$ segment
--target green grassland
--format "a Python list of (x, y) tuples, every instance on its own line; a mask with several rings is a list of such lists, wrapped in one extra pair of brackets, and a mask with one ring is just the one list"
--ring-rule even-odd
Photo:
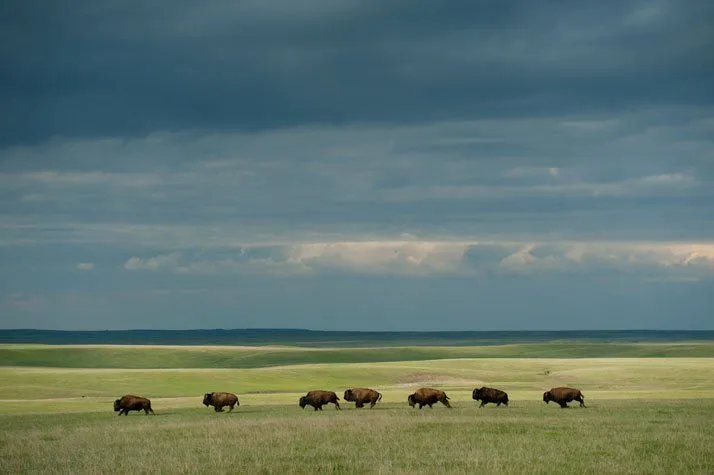
[(240, 369), (160, 369), (148, 370), (114, 369), (36, 368), (10, 367), (0, 368), (0, 413), (14, 412), (27, 407), (41, 412), (48, 399), (57, 407), (66, 398), (70, 406), (76, 406), (76, 399), (84, 400), (86, 409), (105, 410), (117, 396), (127, 393), (137, 393), (156, 399), (188, 399), (188, 406), (194, 405), (204, 392), (228, 390), (237, 393), (245, 404), (293, 404), (301, 393), (318, 388), (340, 392), (351, 386), (371, 386), (384, 393), (385, 401), (398, 402), (405, 400), (411, 388), (430, 386), (446, 389), (455, 400), (468, 400), (473, 386), (490, 385), (508, 390), (512, 400), (538, 400), (544, 390), (554, 386), (571, 385), (579, 387), (590, 397), (613, 399), (630, 398), (650, 398), (656, 395), (672, 393), (675, 398), (714, 397), (714, 358), (514, 359), (483, 358), (381, 363), (323, 364)]
[(9, 473), (356, 473), (708, 473), (714, 472), (714, 400), (642, 400), (638, 401), (594, 401), (589, 409), (565, 409), (530, 401), (509, 407), (479, 409), (473, 404), (457, 404), (452, 411), (441, 406), (420, 411), (401, 404), (384, 404), (375, 408), (314, 411), (285, 406), (242, 407), (230, 414), (214, 414), (210, 410), (190, 409), (174, 410), (151, 416), (137, 415), (117, 417), (104, 413), (4, 416), (0, 445), (0, 470)]
[[(0, 473), (241, 473), (308, 472), (349, 473), (474, 473), (714, 473), (714, 344), (704, 343), (590, 344), (558, 342), (549, 344), (502, 345), (485, 347), (355, 348), (310, 349), (287, 347), (51, 347), (40, 345), (1, 345), (0, 350)], [(345, 401), (341, 412), (330, 406), (321, 412), (297, 407), (297, 397), (312, 389), (334, 390), (339, 394), (352, 385), (372, 387), (383, 393), (383, 400), (373, 409), (357, 409)], [(543, 390), (560, 385), (575, 386), (583, 390), (588, 407), (563, 410), (541, 400)], [(439, 405), (419, 411), (408, 407), (405, 397), (422, 385), (444, 389), (452, 400), (454, 410)], [(111, 408), (113, 400), (126, 392), (150, 397), (156, 415), (117, 417)], [(238, 394), (241, 404), (233, 413), (217, 414), (201, 405), (201, 395), (208, 391), (231, 391)], [(481, 384), (508, 390), (511, 406), (478, 408), (470, 391)]]
[(125, 368), (132, 369), (185, 368), (252, 368), (287, 365), (325, 363), (364, 363), (466, 358), (594, 358), (613, 357), (644, 358), (685, 357), (714, 357), (714, 342), (652, 343), (628, 343), (572, 342), (559, 342), (476, 346), (464, 346), (352, 348), (311, 348), (270, 346), (264, 347), (167, 346), (107, 346), (4, 345), (0, 345), (0, 366), (27, 366), (77, 368)]

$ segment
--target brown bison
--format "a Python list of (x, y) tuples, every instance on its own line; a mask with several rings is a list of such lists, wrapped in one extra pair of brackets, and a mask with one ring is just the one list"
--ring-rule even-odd
[(355, 402), (355, 407), (360, 408), (364, 407), (365, 403), (370, 403), (370, 408), (373, 408), (378, 401), (383, 397), (380, 393), (372, 389), (362, 388), (352, 388), (346, 390), (344, 393), (344, 400), (346, 401)]
[(472, 393), (472, 398), (477, 401), (482, 401), (479, 407), (483, 407), (489, 403), (495, 403), (498, 407), (502, 404), (508, 406), (509, 399), (507, 393), (498, 389), (486, 387), (482, 387), (480, 388), (475, 388)]
[(207, 407), (214, 406), (215, 412), (223, 412), (223, 406), (229, 406), (229, 413), (233, 410), (235, 406), (240, 406), (237, 396), (235, 394), (226, 392), (213, 392), (209, 393), (205, 393), (203, 399), (203, 404)]
[(139, 411), (143, 410), (147, 416), (149, 413), (153, 414), (154, 412), (151, 407), (151, 403), (149, 399), (132, 395), (125, 395), (114, 401), (114, 411), (120, 413), (117, 415), (121, 416), (122, 414), (127, 415), (131, 410)]
[(341, 410), (339, 403), (339, 399), (335, 392), (318, 390), (308, 392), (305, 396), (302, 396), (299, 400), (300, 407), (304, 409), (308, 405), (313, 406), (315, 411), (322, 410), (322, 406), (332, 402), (337, 410)]
[(436, 402), (440, 402), (447, 407), (451, 408), (448, 397), (443, 391), (430, 388), (421, 388), (414, 393), (408, 396), (408, 402), (411, 407), (415, 407), (417, 403), (420, 410), (424, 405), (428, 405), (431, 409)]
[(574, 400), (579, 402), (581, 407), (586, 407), (584, 403), (584, 397), (581, 391), (578, 389), (566, 387), (559, 387), (557, 388), (553, 388), (548, 391), (543, 393), (543, 401), (547, 403), (553, 401), (560, 405), (561, 408), (567, 408), (567, 403)]

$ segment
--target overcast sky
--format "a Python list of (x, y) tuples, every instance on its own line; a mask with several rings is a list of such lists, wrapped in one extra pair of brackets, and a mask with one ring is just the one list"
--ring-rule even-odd
[(298, 0), (191, 1), (81, 0), (71, 1), (3, 1), (0, 15), (0, 328), (96, 329), (281, 327), (342, 330), (714, 329), (714, 2), (707, 0), (578, 1)]

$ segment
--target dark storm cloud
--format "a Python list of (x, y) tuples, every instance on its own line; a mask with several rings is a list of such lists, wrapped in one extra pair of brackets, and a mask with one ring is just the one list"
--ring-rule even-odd
[(572, 111), (619, 110), (638, 105), (710, 105), (714, 41), (711, 25), (714, 3), (705, 0), (596, 2), (376, 1), (337, 0), (333, 1), (153, 2), (99, 0), (71, 2), (6, 2), (0, 9), (0, 28), (2, 32), (0, 98), (4, 111), (0, 118), (0, 143), (7, 144), (41, 140), (53, 135), (82, 136), (139, 136), (158, 130), (217, 129), (251, 129), (319, 122), (421, 122), (494, 116), (539, 116)]
[(150, 240), (131, 226), (204, 228), (200, 237), (186, 232), (160, 232), (159, 246), (177, 242), (176, 235), (193, 236), (194, 243), (224, 234), (234, 241), (247, 242), (297, 239), (306, 232), (329, 235), (395, 237), (405, 232), (427, 237), (558, 235), (569, 238), (584, 237), (643, 239), (708, 239), (712, 234), (711, 215), (714, 143), (700, 131), (713, 129), (714, 123), (695, 112), (683, 125), (666, 126), (666, 119), (678, 114), (666, 111), (589, 118), (515, 119), (441, 123), (413, 126), (304, 127), (256, 133), (157, 134), (135, 139), (52, 140), (41, 145), (0, 149), (0, 226), (4, 231), (2, 243), (41, 241), (94, 241), (124, 243), (130, 238), (145, 244)]

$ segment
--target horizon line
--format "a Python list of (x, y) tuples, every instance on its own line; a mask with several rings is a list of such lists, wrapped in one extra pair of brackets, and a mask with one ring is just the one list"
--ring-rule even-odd
[(199, 332), (220, 331), (224, 332), (247, 331), (278, 331), (301, 332), (330, 333), (522, 333), (526, 332), (535, 333), (595, 332), (714, 332), (714, 328), (708, 329), (648, 329), (644, 328), (636, 329), (573, 329), (547, 330), (543, 329), (501, 330), (349, 330), (325, 330), (304, 328), (272, 327), (250, 327), (248, 328), (206, 328), (172, 329), (133, 328), (129, 329), (84, 329), (80, 330), (64, 329), (20, 328), (0, 328), (0, 332), (19, 332), (23, 331), (44, 332), (72, 332), (97, 333), (120, 332)]

